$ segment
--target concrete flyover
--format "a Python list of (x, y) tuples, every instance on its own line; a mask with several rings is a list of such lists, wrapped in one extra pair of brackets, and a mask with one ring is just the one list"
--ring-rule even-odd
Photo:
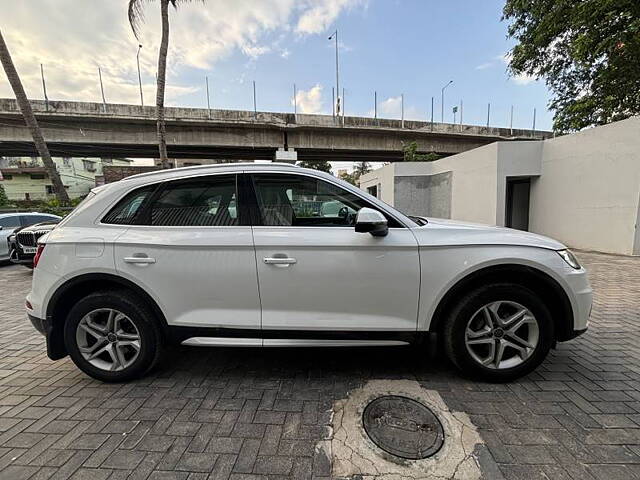
[[(434, 152), (445, 155), (455, 154), (500, 140), (527, 140), (548, 138), (551, 132), (452, 124), (355, 117), (337, 119), (327, 115), (276, 113), (170, 107), (166, 109), (168, 151), (171, 158), (256, 159), (273, 159), (277, 149), (296, 149), (299, 160), (401, 161), (403, 145), (416, 140), (419, 152)], [(33, 100), (32, 105), (53, 156), (124, 157), (157, 157), (155, 108), (132, 105), (79, 102)], [(33, 156), (35, 150), (29, 133), (14, 99), (0, 99), (0, 156)]]

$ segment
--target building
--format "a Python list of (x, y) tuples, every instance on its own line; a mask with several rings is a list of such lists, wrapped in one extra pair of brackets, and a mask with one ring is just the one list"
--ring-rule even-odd
[(408, 214), (430, 216), (517, 228), (553, 237), (573, 247), (611, 253), (640, 255), (640, 117), (633, 117), (622, 121), (542, 141), (498, 142), (432, 162), (393, 163), (360, 177), (360, 187)]
[[(2, 184), (9, 200), (47, 200), (55, 197), (52, 183), (40, 158), (36, 157), (6, 157), (0, 160), (0, 171), (2, 175)], [(66, 157), (53, 159), (62, 181), (70, 198), (77, 198), (86, 195), (96, 184), (96, 177), (102, 175), (104, 165), (128, 165), (133, 161), (126, 159), (74, 158)]]

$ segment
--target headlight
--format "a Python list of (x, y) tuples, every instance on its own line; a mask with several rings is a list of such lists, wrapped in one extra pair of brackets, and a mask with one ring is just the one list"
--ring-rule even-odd
[(560, 250), (556, 252), (563, 258), (563, 259), (568, 265), (575, 269), (580, 269), (581, 267), (577, 259), (570, 250)]

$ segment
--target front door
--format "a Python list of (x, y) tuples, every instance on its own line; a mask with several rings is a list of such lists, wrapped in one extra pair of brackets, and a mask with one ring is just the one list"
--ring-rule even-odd
[[(127, 218), (134, 216), (137, 220), (117, 240), (115, 248), (115, 263), (118, 270), (149, 292), (160, 305), (170, 325), (177, 326), (245, 329), (253, 331), (246, 336), (256, 335), (260, 327), (260, 306), (257, 285), (255, 259), (251, 229), (248, 220), (244, 221), (243, 206), (238, 202), (237, 175), (221, 174), (167, 182), (159, 186), (145, 187), (128, 195), (102, 222), (128, 223)], [(211, 331), (212, 336), (225, 333)], [(142, 209), (142, 213), (136, 214), (137, 209)]]
[(376, 208), (359, 196), (330, 182), (302, 174), (261, 173), (251, 175), (259, 213), (253, 228), (262, 312), (263, 336), (278, 338), (281, 332), (295, 337), (295, 330), (353, 333), (395, 331), (416, 331), (420, 275), (417, 242), (412, 232), (389, 216), (389, 234), (385, 237), (375, 237), (367, 233), (355, 233), (354, 224), (357, 211), (363, 207)]

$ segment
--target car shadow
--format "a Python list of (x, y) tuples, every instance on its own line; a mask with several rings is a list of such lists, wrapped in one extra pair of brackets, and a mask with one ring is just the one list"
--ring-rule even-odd
[(419, 381), (442, 380), (463, 381), (444, 355), (429, 356), (425, 346), (390, 347), (290, 348), (202, 348), (177, 346), (168, 348), (160, 362), (151, 375), (157, 379), (176, 378), (182, 375), (188, 376), (193, 383), (213, 375), (220, 379), (227, 378), (281, 379), (292, 378), (330, 378), (361, 383), (369, 379), (411, 379)]

